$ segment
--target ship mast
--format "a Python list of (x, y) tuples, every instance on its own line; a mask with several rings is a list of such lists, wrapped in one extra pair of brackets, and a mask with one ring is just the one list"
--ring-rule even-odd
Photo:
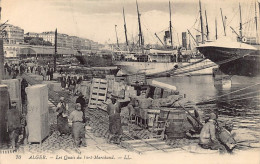
[[(0, 36), (0, 85), (1, 83), (1, 82), (4, 78), (4, 57), (3, 42), (3, 38), (4, 37)], [(2, 7), (1, 3), (1, 0), (0, 1), (0, 24), (2, 27), (1, 14)], [(1, 30), (0, 32), (2, 32)]]
[(139, 44), (139, 47), (143, 48), (142, 49), (142, 53), (144, 53), (143, 46), (144, 48), (144, 43), (143, 36), (141, 28), (140, 15), (138, 5), (137, 0), (136, 1), (137, 10), (138, 18), (139, 32), (139, 42), (138, 40)]
[(201, 27), (201, 31), (202, 43), (203, 45), (204, 43), (204, 37), (203, 34), (204, 36), (203, 25), (202, 12), (201, 5), (201, 1), (199, 0), (200, 16)]
[(215, 35), (216, 41), (218, 38), (217, 25), (217, 19), (215, 17)]
[(125, 34), (126, 44), (127, 48), (128, 46), (128, 42), (127, 35), (127, 31), (125, 18), (124, 7), (123, 9), (123, 13), (124, 25)]
[(119, 47), (119, 45), (117, 33), (117, 25), (115, 25), (115, 30), (117, 43), (118, 49)]
[(241, 7), (240, 3), (239, 4), (240, 19), (240, 27), (239, 31), (240, 35), (240, 40), (242, 40), (242, 20)]
[[(258, 20), (257, 15), (257, 2), (255, 2), (255, 18), (256, 32), (256, 40), (257, 44), (259, 41), (258, 38), (259, 40), (258, 35), (258, 23), (257, 18)], [(259, 13), (260, 11), (260, 2), (259, 4)]]
[(169, 24), (170, 34), (171, 46), (173, 49), (173, 45), (172, 32), (172, 28), (171, 15), (171, 5), (169, 0), (169, 9), (170, 19)]
[(222, 21), (223, 24), (224, 34), (226, 37), (226, 29), (225, 22), (223, 17), (222, 8), (220, 8)]
[(205, 13), (206, 25), (206, 35), (208, 41), (209, 39), (209, 28), (208, 27), (207, 14), (205, 9)]

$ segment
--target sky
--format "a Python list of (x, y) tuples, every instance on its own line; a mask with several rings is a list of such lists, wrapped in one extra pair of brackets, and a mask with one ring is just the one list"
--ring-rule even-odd
[[(126, 22), (129, 40), (133, 41), (137, 41), (138, 24), (135, 0), (0, 0), (2, 8), (2, 23), (9, 19), (9, 23), (21, 27), (27, 32), (34, 32), (53, 31), (57, 28), (58, 32), (81, 37), (87, 38), (100, 43), (116, 43), (115, 25), (117, 25), (117, 31), (119, 42), (125, 42), (122, 8), (124, 7), (125, 11)], [(159, 42), (153, 33), (157, 33), (162, 40), (163, 35), (163, 31), (169, 27), (169, 0), (138, 0), (139, 10), (141, 14), (141, 20), (142, 30), (144, 34), (146, 44), (150, 44)], [(201, 0), (204, 22), (205, 24), (205, 10), (207, 10), (207, 15), (211, 37), (214, 37), (215, 31), (215, 18), (217, 18), (218, 31), (219, 35), (223, 35), (223, 30), (220, 12), (221, 7), (223, 11), (223, 15), (227, 17), (227, 24), (230, 25), (232, 24), (234, 28), (238, 28), (238, 3), (241, 1), (242, 11), (249, 11), (249, 8), (244, 7), (247, 2), (252, 0)], [(199, 29), (199, 0), (171, 0), (172, 21), (173, 29), (173, 35), (175, 44), (180, 43), (181, 33), (190, 29), (194, 36), (199, 33), (193, 28)], [(246, 15), (243, 15), (245, 20)]]

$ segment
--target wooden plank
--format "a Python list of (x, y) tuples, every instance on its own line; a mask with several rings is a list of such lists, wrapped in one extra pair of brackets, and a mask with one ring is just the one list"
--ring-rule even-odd
[(154, 149), (156, 148), (149, 146), (151, 147), (142, 147), (134, 148), (134, 150), (142, 153), (148, 151), (153, 151), (158, 149)]

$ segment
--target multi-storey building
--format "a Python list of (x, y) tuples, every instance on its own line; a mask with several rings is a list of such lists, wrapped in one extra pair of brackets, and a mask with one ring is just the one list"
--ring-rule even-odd
[(29, 37), (34, 38), (39, 37), (39, 33), (32, 32), (28, 32), (24, 34), (24, 37)]
[(74, 47), (73, 46), (73, 38), (72, 37), (67, 35), (65, 41), (65, 47), (70, 48)]
[(4, 29), (5, 33), (4, 38), (4, 44), (20, 44), (24, 43), (24, 29), (20, 28), (20, 27), (9, 24), (5, 24), (7, 25), (4, 25)]
[(92, 40), (91, 45), (91, 50), (98, 50), (98, 42), (93, 42)]
[[(47, 32), (44, 32), (39, 34), (39, 37), (42, 38), (43, 38), (43, 40), (51, 42), (52, 45), (55, 45), (55, 32), (51, 31)], [(66, 41), (66, 39), (68, 35), (64, 34), (62, 34), (58, 33), (57, 36), (57, 46), (60, 47), (65, 47)]]

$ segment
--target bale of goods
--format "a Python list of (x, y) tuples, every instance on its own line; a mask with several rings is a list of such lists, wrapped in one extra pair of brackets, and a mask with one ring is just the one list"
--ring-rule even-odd
[(229, 131), (228, 132), (225, 128), (221, 128), (220, 132), (219, 133), (219, 138), (221, 142), (225, 145), (231, 150), (236, 146), (236, 142), (235, 140)]
[(2, 80), (2, 83), (8, 86), (8, 91), (10, 96), (10, 100), (13, 102), (16, 102), (17, 104), (18, 110), (21, 111), (21, 85), (19, 80), (17, 79), (10, 79), (8, 80)]
[(9, 108), (9, 99), (8, 86), (6, 85), (0, 85), (0, 145), (5, 144), (3, 143), (7, 143), (8, 136), (7, 129), (6, 117), (6, 113)]
[(183, 98), (183, 96), (181, 95), (171, 95), (167, 97), (167, 99), (172, 101), (174, 103)]
[(154, 91), (154, 95), (161, 95), (162, 91), (163, 90), (159, 87), (155, 87)]
[(161, 95), (153, 95), (153, 99), (160, 99), (161, 97)]
[(139, 103), (139, 107), (143, 109), (147, 109), (151, 107), (152, 105), (152, 103), (153, 99), (149, 98), (137, 98), (137, 99)]
[(48, 90), (47, 85), (41, 84), (37, 84), (39, 85), (34, 85), (26, 88), (26, 91), (28, 99), (28, 104), (27, 108), (28, 108), (27, 120), (27, 124), (29, 133), (28, 142), (40, 142), (49, 135), (49, 128), (50, 130), (49, 121), (48, 100)]
[(159, 108), (161, 105), (161, 99), (153, 99), (152, 104), (152, 108)]
[(128, 75), (126, 79), (128, 85), (135, 85), (137, 84), (141, 85), (146, 84), (146, 78), (145, 73), (140, 73), (138, 74)]

